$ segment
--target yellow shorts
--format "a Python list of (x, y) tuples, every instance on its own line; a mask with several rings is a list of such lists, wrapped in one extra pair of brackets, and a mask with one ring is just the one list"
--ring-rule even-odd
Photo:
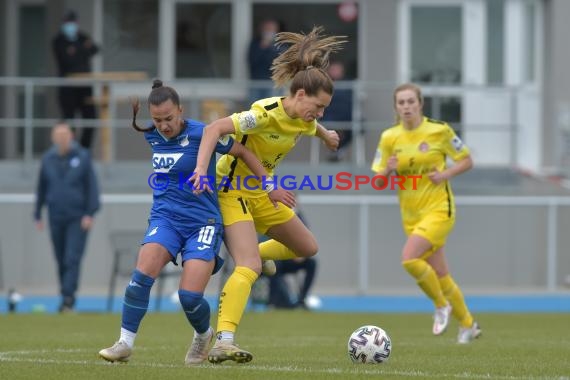
[(283, 224), (292, 219), (295, 215), (294, 211), (290, 208), (279, 202), (276, 209), (268, 196), (256, 197), (247, 197), (236, 191), (230, 191), (225, 193), (219, 192), (219, 200), (224, 226), (228, 226), (240, 221), (253, 221), (257, 232), (264, 235), (270, 227)]
[(455, 218), (448, 216), (447, 212), (432, 212), (420, 218), (412, 220), (410, 219), (403, 221), (403, 227), (405, 232), (408, 236), (412, 234), (421, 236), (428, 240), (432, 245), (432, 249), (421, 258), (427, 258), (438, 249), (445, 245), (447, 237), (453, 228), (455, 223)]

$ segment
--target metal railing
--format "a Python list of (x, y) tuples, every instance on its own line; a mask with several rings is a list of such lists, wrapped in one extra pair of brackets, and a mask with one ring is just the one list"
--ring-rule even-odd
[[(116, 155), (116, 129), (130, 125), (130, 116), (128, 112), (120, 112), (121, 103), (125, 103), (133, 95), (139, 96), (143, 101), (149, 91), (149, 80), (140, 81), (122, 80), (118, 77), (108, 78), (71, 78), (11, 77), (0, 77), (0, 90), (4, 89), (5, 115), (0, 116), (0, 128), (23, 128), (23, 152), (21, 157), (9, 158), (23, 158), (25, 163), (30, 163), (34, 156), (34, 128), (52, 127), (59, 119), (40, 117), (34, 114), (36, 94), (45, 92), (45, 87), (51, 91), (60, 86), (93, 86), (95, 98), (102, 98), (102, 93), (106, 92), (104, 103), (106, 110), (105, 117), (91, 120), (78, 118), (73, 124), (79, 127), (87, 125), (99, 128), (106, 132), (107, 140), (103, 141), (105, 154), (102, 160), (106, 163), (114, 163)], [(377, 110), (366, 110), (366, 104), (374, 94), (383, 93), (383, 99), (390, 99), (395, 83), (366, 83), (357, 80), (335, 82), (336, 89), (353, 89), (353, 120), (349, 123), (353, 136), (350, 162), (358, 166), (367, 166), (374, 152), (365, 152), (370, 143), (365, 136), (367, 132), (374, 131), (376, 141), (382, 128), (392, 125), (392, 105), (381, 105), (387, 110), (382, 120), (372, 114), (378, 114)], [(200, 101), (216, 99), (229, 104), (228, 113), (247, 107), (248, 90), (253, 86), (264, 87), (271, 86), (271, 82), (212, 80), (181, 80), (168, 84), (177, 89), (191, 116), (200, 115)], [(459, 128), (473, 128), (479, 131), (509, 133), (511, 143), (516, 145), (516, 137), (517, 126), (512, 122), (507, 125), (476, 125), (465, 121)], [(474, 88), (467, 86), (461, 86), (450, 88), (440, 88), (425, 86), (424, 95), (434, 97), (436, 106), (438, 97), (453, 96), (461, 96), (462, 91)], [(311, 139), (308, 163), (312, 165), (319, 165), (321, 144), (317, 139)], [(346, 128), (347, 122), (326, 122), (329, 128)], [(516, 88), (505, 89), (514, 100)], [(18, 104), (18, 95), (23, 95), (22, 104)], [(16, 114), (18, 109), (23, 110), (21, 116)], [(58, 110), (49, 110), (53, 114), (59, 114)], [(513, 152), (517, 146), (512, 146)]]

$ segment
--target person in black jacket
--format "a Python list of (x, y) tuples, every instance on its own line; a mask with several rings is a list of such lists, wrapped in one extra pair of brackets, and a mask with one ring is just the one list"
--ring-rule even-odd
[(277, 20), (267, 19), (260, 23), (256, 36), (251, 40), (248, 50), (248, 63), (250, 80), (257, 82), (250, 89), (249, 102), (252, 103), (260, 99), (276, 96), (271, 79), (271, 67), (274, 59), (281, 53), (281, 49), (275, 45), (275, 37), (277, 33), (281, 31), (281, 25)]
[(58, 123), (52, 130), (52, 141), (54, 145), (45, 153), (42, 159), (37, 188), (34, 216), (37, 229), (42, 231), (44, 227), (41, 215), (42, 207), (47, 204), (51, 237), (57, 264), (59, 282), (62, 301), (59, 312), (72, 311), (75, 304), (75, 296), (78, 286), (81, 260), (85, 249), (88, 232), (92, 228), (94, 215), (100, 207), (98, 184), (89, 152), (74, 141), (72, 131), (67, 123)]
[[(75, 73), (87, 73), (91, 72), (91, 67), (90, 60), (99, 50), (98, 46), (91, 40), (87, 34), (79, 30), (77, 13), (73, 11), (68, 11), (65, 15), (59, 32), (53, 39), (52, 47), (57, 63), (59, 76), (66, 77)], [(70, 120), (74, 118), (76, 111), (80, 111), (82, 119), (95, 119), (97, 114), (92, 97), (92, 87), (74, 86), (61, 86), (58, 93), (61, 116), (65, 119)], [(84, 147), (89, 149), (92, 143), (94, 132), (94, 127), (85, 127), (81, 136), (80, 144)]]

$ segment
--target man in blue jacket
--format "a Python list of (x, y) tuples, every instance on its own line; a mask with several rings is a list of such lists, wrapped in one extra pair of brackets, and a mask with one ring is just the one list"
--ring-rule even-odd
[(41, 216), (42, 206), (47, 204), (51, 237), (58, 269), (58, 275), (62, 300), (60, 312), (72, 311), (75, 304), (75, 296), (78, 285), (81, 260), (85, 249), (88, 232), (92, 228), (94, 215), (100, 207), (97, 180), (89, 152), (74, 141), (73, 134), (68, 124), (62, 122), (54, 126), (51, 136), (53, 145), (44, 155), (42, 159), (37, 188), (34, 216), (37, 229), (41, 231), (44, 227)]

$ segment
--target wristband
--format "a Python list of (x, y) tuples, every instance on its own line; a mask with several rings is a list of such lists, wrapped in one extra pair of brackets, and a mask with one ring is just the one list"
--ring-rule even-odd
[(266, 193), (270, 193), (271, 192), (275, 189), (273, 177), (265, 177), (263, 181), (263, 189)]

